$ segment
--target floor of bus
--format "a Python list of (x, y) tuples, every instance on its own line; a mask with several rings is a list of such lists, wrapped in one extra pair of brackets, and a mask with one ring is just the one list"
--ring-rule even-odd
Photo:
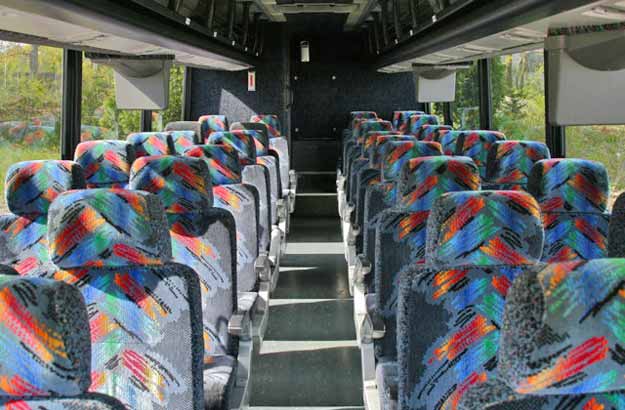
[(344, 257), (338, 218), (293, 217), (287, 252), (281, 263), (281, 272), (278, 285), (271, 299), (269, 321), (262, 348), (253, 356), (250, 405), (255, 408), (288, 407), (292, 408), (313, 407), (344, 409), (358, 409), (363, 407), (360, 359), (353, 322), (353, 302), (348, 290), (347, 268)]

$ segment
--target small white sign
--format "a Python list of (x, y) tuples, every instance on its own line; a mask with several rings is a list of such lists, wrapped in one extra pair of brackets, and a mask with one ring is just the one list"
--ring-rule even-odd
[(251, 92), (255, 92), (256, 90), (256, 75), (255, 71), (248, 71), (248, 91)]

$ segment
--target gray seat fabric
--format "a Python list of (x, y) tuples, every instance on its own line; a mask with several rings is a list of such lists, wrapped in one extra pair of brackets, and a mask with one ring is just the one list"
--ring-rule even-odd
[(477, 409), (495, 403), (499, 409), (514, 409), (524, 402), (533, 402), (535, 409), (543, 410), (560, 408), (585, 410), (622, 408), (625, 398), (623, 363), (620, 357), (622, 339), (621, 328), (615, 321), (614, 313), (621, 309), (622, 297), (618, 296), (625, 278), (625, 259), (597, 259), (590, 261), (564, 262), (528, 269), (514, 281), (508, 293), (501, 334), (501, 345), (497, 367), (498, 377), (483, 385), (475, 387), (461, 402), (461, 409)]
[(91, 348), (87, 308), (78, 289), (62, 282), (39, 278), (18, 277), (17, 272), (3, 265), (0, 269), (0, 306), (4, 319), (0, 327), (0, 336), (3, 341), (3, 362), (0, 368), (0, 376), (3, 381), (0, 391), (0, 405), (7, 409), (30, 409), (89, 410), (123, 410), (124, 406), (114, 398), (87, 391), (91, 383)]
[(545, 244), (542, 260), (546, 262), (556, 262), (577, 259), (591, 260), (608, 256), (608, 235), (610, 214), (606, 211), (609, 196), (609, 186), (607, 170), (602, 164), (592, 161), (577, 159), (552, 159), (537, 162), (532, 169), (528, 185), (528, 191), (537, 198), (541, 206), (543, 222), (545, 229)]
[(165, 125), (164, 131), (168, 132), (175, 131), (191, 131), (195, 132), (196, 142), (198, 145), (202, 143), (201, 136), (201, 124), (197, 121), (175, 121), (169, 123)]
[(71, 191), (60, 195), (50, 207), (48, 226), (51, 258), (59, 270), (50, 277), (77, 286), (88, 306), (92, 346), (92, 381), (90, 391), (115, 397), (129, 409), (201, 409), (203, 402), (202, 369), (203, 365), (202, 300), (198, 274), (187, 266), (171, 262), (171, 240), (163, 205), (155, 195), (142, 191), (93, 189)]
[(49, 206), (57, 196), (68, 190), (85, 188), (85, 179), (81, 168), (76, 162), (51, 160), (49, 161), (29, 161), (17, 163), (11, 166), (7, 173), (5, 187), (5, 195), (8, 207), (11, 213), (0, 216), (0, 263), (11, 266), (18, 271), (21, 275), (38, 276), (54, 273), (57, 269), (51, 262), (48, 251), (48, 228), (47, 223)]
[(384, 362), (378, 364), (376, 368), (376, 380), (378, 388), (381, 409), (386, 410), (397, 410), (398, 376), (398, 370), (397, 363), (393, 362)]
[(130, 168), (136, 157), (133, 146), (125, 141), (115, 140), (97, 140), (83, 142), (78, 145), (75, 150), (74, 159), (83, 169), (87, 188), (127, 188), (130, 172)]
[(204, 375), (204, 410), (222, 410), (231, 408), (231, 392), (233, 387), (236, 374), (236, 359), (231, 356), (214, 356), (209, 363), (205, 364)]
[(473, 386), (486, 382), (494, 377), (505, 296), (512, 281), (528, 267), (537, 264), (541, 255), (544, 236), (538, 203), (527, 193), (508, 191), (493, 191), (445, 193), (436, 200), (428, 220), (425, 265), (404, 273), (401, 280), (397, 325), (398, 329), (399, 407), (403, 409), (424, 409), (453, 408)]

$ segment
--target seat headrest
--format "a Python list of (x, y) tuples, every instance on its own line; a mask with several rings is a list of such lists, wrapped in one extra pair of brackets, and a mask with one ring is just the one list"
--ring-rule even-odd
[(470, 192), (445, 193), (435, 201), (428, 224), (428, 235), (426, 257), (428, 263), (446, 266), (475, 265), (479, 266), (502, 265), (518, 265), (538, 263), (542, 254), (544, 234), (539, 206), (535, 199), (527, 193), (516, 191), (492, 191)]
[(370, 132), (375, 131), (393, 131), (392, 124), (391, 122), (382, 120), (368, 120), (360, 123), (357, 131), (356, 132), (356, 140), (357, 144), (364, 144), (364, 139), (366, 135)]
[(133, 145), (137, 159), (138, 158), (146, 156), (163, 155), (175, 155), (175, 149), (171, 134), (162, 132), (144, 132), (140, 133), (132, 133), (127, 138), (128, 142)]
[(435, 142), (426, 142), (413, 140), (411, 141), (389, 141), (385, 143), (384, 150), (382, 154), (382, 161), (381, 165), (382, 175), (382, 179), (386, 181), (394, 181), (399, 179), (402, 168), (407, 161), (413, 158), (423, 157), (438, 156), (442, 155), (442, 150), (440, 144)]
[(39, 161), (26, 161), (17, 163), (10, 166), (6, 174), (5, 187), (6, 202), (10, 211), (17, 215), (47, 215), (51, 203), (62, 193), (69, 190), (85, 188), (86, 185), (82, 168), (76, 162), (56, 160), (41, 160)]
[(169, 134), (172, 140), (176, 154), (182, 154), (186, 151), (201, 143), (199, 136), (193, 131), (168, 131)]
[(441, 142), (441, 131), (450, 131), (454, 128), (448, 125), (423, 125), (420, 132), (418, 133), (417, 137), (419, 140)]
[(354, 111), (350, 112), (350, 122), (353, 126), (354, 120), (361, 119), (373, 119), (378, 118), (378, 116), (376, 112), (372, 111)]
[(541, 160), (550, 158), (550, 153), (548, 147), (544, 143), (532, 141), (496, 141), (492, 145), (488, 154), (486, 176), (488, 180), (494, 183), (505, 184), (527, 184), (528, 178), (535, 163)]
[(403, 135), (397, 131), (370, 131), (365, 135), (364, 143), (362, 148), (363, 150), (362, 154), (366, 157), (371, 158), (370, 156), (375, 148), (378, 137), (383, 136), (398, 136)]
[(205, 143), (212, 132), (224, 132), (229, 130), (228, 121), (226, 115), (204, 115), (199, 118), (198, 122), (200, 125), (200, 133), (201, 143)]
[(505, 382), (518, 393), (537, 395), (576, 395), (622, 391), (625, 387), (625, 381), (622, 357), (622, 309), (624, 296), (623, 285), (625, 281), (625, 259), (596, 259), (589, 261), (578, 260), (548, 265), (527, 270), (515, 280), (507, 296), (501, 337), (498, 368)]
[(476, 164), (480, 169), (481, 177), (486, 178), (486, 164), (489, 151), (492, 145), (497, 141), (505, 140), (506, 138), (504, 134), (496, 131), (476, 130), (470, 131), (462, 131), (458, 136), (456, 144), (456, 155), (467, 156), (473, 159)]
[(372, 152), (369, 157), (370, 159), (370, 166), (377, 169), (381, 167), (384, 152), (386, 144), (390, 141), (416, 141), (415, 137), (411, 135), (382, 135), (377, 137), (374, 145), (372, 148)]
[(438, 134), (438, 138), (432, 137), (436, 140), (441, 143), (444, 153), (451, 156), (456, 155), (457, 150), (457, 146), (459, 138), (463, 133), (463, 131), (448, 130), (444, 129), (441, 129), (436, 132)]
[(146, 192), (115, 189), (93, 189), (70, 191), (59, 196), (50, 207), (48, 222), (49, 253), (53, 263), (62, 269), (70, 269), (94, 267), (115, 267), (135, 265), (159, 265), (171, 260), (171, 240), (163, 205), (157, 196)]
[(392, 120), (393, 128), (404, 133), (408, 132), (408, 130), (410, 123), (410, 117), (417, 115), (422, 115), (425, 113), (421, 111), (412, 110), (407, 111), (394, 111)]
[(250, 119), (250, 122), (259, 123), (257, 122), (263, 123), (267, 126), (269, 133), (269, 138), (276, 138), (281, 136), (281, 126), (280, 121), (278, 116), (274, 114), (261, 114), (257, 115), (253, 115)]
[(200, 143), (201, 135), (201, 127), (199, 122), (195, 121), (177, 121), (168, 123), (163, 130), (167, 132), (176, 131), (193, 131), (196, 135), (198, 143)]
[(134, 162), (131, 173), (130, 182), (130, 189), (145, 191), (152, 193), (158, 196), (164, 206), (167, 213), (172, 214), (178, 214), (201, 213), (213, 206), (213, 196), (211, 179), (207, 163), (199, 158), (176, 156), (155, 156), (141, 158)]
[(253, 131), (256, 133), (252, 135), (255, 137), (256, 153), (257, 157), (264, 156), (268, 155), (270, 143), (269, 142), (269, 133), (268, 128), (266, 124), (260, 122), (256, 123), (248, 122), (236, 122), (231, 125), (230, 130), (233, 131)]
[(532, 169), (528, 183), (528, 191), (536, 197), (544, 212), (565, 212), (569, 211), (582, 212), (604, 212), (607, 208), (607, 203), (609, 196), (609, 181), (606, 169), (601, 163), (587, 160), (566, 158), (544, 160), (537, 162)]
[(409, 131), (408, 132), (416, 136), (420, 134), (423, 125), (438, 125), (439, 121), (438, 117), (434, 115), (420, 114), (422, 115), (414, 115), (410, 117)]
[(11, 397), (19, 398), (60, 396), (69, 397), (80, 395), (87, 391), (91, 383), (91, 343), (89, 321), (84, 300), (78, 288), (60, 281), (41, 278), (0, 275), (0, 307), (3, 319), (0, 325), (0, 332), (3, 348), (3, 360), (0, 369), (0, 396), (5, 400)]
[(210, 135), (207, 142), (208, 145), (225, 145), (233, 147), (238, 151), (240, 160), (242, 165), (256, 164), (256, 138), (260, 134), (255, 131), (231, 131), (229, 132), (215, 132)]
[(434, 201), (444, 193), (462, 191), (479, 191), (480, 185), (479, 170), (471, 159), (464, 157), (435, 156), (410, 159), (403, 167), (398, 185), (398, 205), (411, 211), (428, 211), (432, 209)]
[(135, 159), (135, 154), (134, 147), (129, 143), (125, 141), (115, 140), (99, 140), (97, 141), (88, 141), (80, 143), (75, 150), (74, 160), (82, 167), (86, 181), (87, 188), (125, 188), (129, 180), (130, 168)]
[(242, 172), (238, 152), (236, 149), (228, 145), (201, 145), (190, 150), (185, 153), (186, 156), (200, 158), (207, 162), (209, 172), (211, 177), (212, 186), (236, 184), (242, 183)]

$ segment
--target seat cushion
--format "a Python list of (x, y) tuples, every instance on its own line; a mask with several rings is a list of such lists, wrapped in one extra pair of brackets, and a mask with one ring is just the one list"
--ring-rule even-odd
[(235, 377), (236, 359), (231, 356), (214, 356), (210, 363), (205, 364), (204, 373), (204, 406), (205, 410), (218, 410), (229, 409), (229, 402), (231, 398), (231, 393)]
[(376, 371), (376, 379), (380, 400), (380, 408), (383, 410), (397, 410), (398, 382), (398, 369), (397, 362), (385, 362), (378, 364)]

